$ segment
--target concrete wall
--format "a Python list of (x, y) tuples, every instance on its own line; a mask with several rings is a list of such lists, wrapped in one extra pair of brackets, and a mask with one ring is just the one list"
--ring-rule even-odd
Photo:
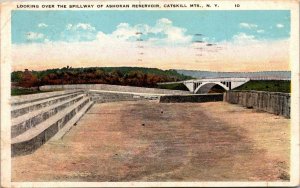
[(72, 93), (78, 92), (82, 92), (83, 94), (83, 90), (73, 90), (71, 91), (57, 91), (41, 93), (25, 95), (16, 96), (12, 96), (10, 100), (10, 104), (13, 105), (20, 105), (28, 103), (31, 103), (37, 101), (54, 97), (56, 97), (69, 94)]
[(290, 118), (290, 94), (286, 93), (273, 92), (255, 91), (233, 91), (233, 90), (225, 93), (224, 100), (230, 103), (235, 104), (239, 104), (248, 108), (252, 108), (278, 115), (281, 115)]
[(89, 90), (88, 94), (90, 97), (92, 101), (99, 103), (109, 102), (126, 101), (148, 100), (158, 100), (159, 98), (162, 94), (149, 94), (141, 93), (123, 92), (112, 91), (94, 90)]
[(11, 148), (12, 156), (25, 155), (33, 152), (54, 136), (59, 137), (59, 135), (63, 136), (85, 113), (94, 103), (90, 98), (85, 91), (81, 90), (67, 90), (69, 91), (50, 92), (38, 94), (24, 95), (11, 98)]
[(223, 94), (198, 94), (196, 95), (179, 95), (161, 96), (160, 99), (159, 103), (174, 103), (191, 102), (210, 102), (219, 101), (223, 101)]
[(65, 90), (72, 89), (86, 89), (97, 90), (116, 91), (125, 92), (144, 93), (163, 94), (190, 94), (190, 92), (189, 91), (173, 90), (164, 89), (150, 88), (141, 87), (125, 86), (114, 85), (102, 84), (77, 84), (75, 85), (50, 85), (42, 86), (41, 85), (40, 90), (46, 90), (61, 89)]

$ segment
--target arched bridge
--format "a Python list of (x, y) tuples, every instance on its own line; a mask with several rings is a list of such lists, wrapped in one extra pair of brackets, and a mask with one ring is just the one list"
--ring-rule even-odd
[(183, 81), (183, 84), (188, 88), (190, 92), (194, 93), (198, 93), (202, 94), (207, 93), (215, 86), (218, 85), (225, 89), (226, 91), (229, 90), (233, 89), (240, 86), (244, 84), (250, 80), (249, 78), (209, 78), (205, 79), (198, 79)]

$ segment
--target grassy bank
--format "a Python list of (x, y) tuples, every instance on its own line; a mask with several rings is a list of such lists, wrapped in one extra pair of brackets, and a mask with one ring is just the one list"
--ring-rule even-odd
[(158, 85), (157, 88), (164, 89), (177, 90), (181, 90), (188, 91), (188, 88), (182, 83), (171, 83), (173, 84), (168, 84)]
[(249, 90), (264, 91), (275, 92), (279, 92), (290, 93), (291, 89), (291, 83), (290, 81), (280, 80), (259, 80), (261, 81), (255, 80), (256, 81), (252, 80), (254, 81), (250, 81), (241, 86), (234, 89), (235, 90)]

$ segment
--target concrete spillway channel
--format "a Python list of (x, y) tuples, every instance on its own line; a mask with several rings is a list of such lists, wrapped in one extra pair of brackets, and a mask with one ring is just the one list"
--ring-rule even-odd
[(70, 91), (62, 91), (38, 94), (18, 97), (13, 97), (11, 101), (11, 134), (12, 142), (11, 146), (12, 156), (28, 154), (34, 151), (50, 139), (59, 139), (78, 121), (93, 104), (86, 92), (82, 90), (74, 90)]
[[(73, 89), (71, 90), (61, 91), (37, 94), (15, 97), (12, 98), (11, 103), (11, 119), (12, 156), (25, 155), (33, 152), (49, 140), (56, 140), (61, 138), (87, 111), (94, 103), (114, 102), (123, 101), (139, 101), (139, 100), (167, 102), (198, 102), (219, 101), (223, 101), (223, 94), (199, 95), (195, 95), (191, 94), (182, 96), (181, 91), (172, 91), (173, 93), (177, 92), (181, 95), (167, 94), (143, 93), (114, 91), (83, 89)], [(165, 91), (157, 90), (159, 92), (157, 93)]]

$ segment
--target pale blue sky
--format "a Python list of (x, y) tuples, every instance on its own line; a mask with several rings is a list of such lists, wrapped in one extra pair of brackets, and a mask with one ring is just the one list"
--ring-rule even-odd
[[(290, 11), (284, 10), (273, 10), (211, 11), (198, 10), (192, 11), (178, 10), (150, 11), (130, 10), (60, 11), (33, 11), (17, 10), (12, 12), (12, 36), (14, 69), (21, 70), (28, 68), (36, 70), (71, 65), (75, 67), (104, 66), (126, 66), (155, 67), (163, 69), (185, 69), (223, 71), (251, 71), (274, 70), (289, 70)], [(142, 51), (143, 61), (137, 61), (141, 56)], [(194, 34), (202, 34), (201, 36)]]
[[(22, 11), (18, 10), (12, 12), (12, 41), (14, 44), (29, 43), (39, 43), (47, 41), (90, 41), (95, 40), (98, 32), (102, 32), (105, 34), (110, 34), (115, 31), (120, 23), (127, 23), (132, 27), (138, 24), (146, 24), (151, 27), (154, 27), (158, 20), (164, 18), (172, 21), (172, 26), (184, 29), (184, 35), (193, 35), (197, 33), (202, 33), (210, 42), (231, 41), (235, 35), (242, 33), (253, 37), (257, 40), (277, 40), (289, 38), (290, 30), (290, 12), (283, 10), (277, 11), (271, 10), (255, 11), (183, 11), (139, 11), (135, 10), (117, 11), (112, 10), (106, 11)], [(89, 24), (90, 28), (88, 29), (67, 30), (68, 23), (74, 26), (79, 23)], [(165, 37), (163, 33), (150, 33), (144, 36), (145, 40), (152, 37), (161, 38)], [(197, 38), (193, 37), (194, 41)]]

